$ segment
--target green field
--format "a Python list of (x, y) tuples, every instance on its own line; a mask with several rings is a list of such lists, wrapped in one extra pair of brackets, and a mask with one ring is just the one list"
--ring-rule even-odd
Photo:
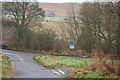
[[(48, 17), (46, 16), (43, 21), (54, 22), (63, 22), (67, 21), (67, 19), (66, 21), (67, 17), (56, 17), (58, 16), (54, 17)], [(3, 19), (4, 18), (12, 19), (14, 17), (11, 15), (3, 15)]]
[(8, 72), (9, 72), (11, 67), (11, 63), (9, 61), (8, 57), (4, 56), (6, 55), (0, 54), (0, 78), (3, 77), (9, 77)]
[[(68, 22), (68, 20), (73, 21), (71, 20), (70, 19), (69, 17), (59, 16), (50, 17), (46, 16), (47, 17), (44, 17), (43, 21), (50, 22)], [(12, 15), (3, 15), (3, 18), (11, 19), (14, 18)], [(75, 19), (79, 22), (77, 23), (82, 23), (81, 20), (77, 19)], [(38, 18), (38, 20), (39, 20), (39, 19)]]
[(91, 59), (83, 59), (70, 57), (58, 56), (36, 56), (33, 58), (38, 64), (42, 64), (44, 67), (52, 69), (50, 68), (65, 68), (63, 69), (70, 68), (84, 68), (87, 64), (88, 61), (91, 61)]
[(67, 22), (66, 18), (67, 20), (67, 17), (45, 17), (44, 20), (45, 21), (51, 22), (49, 21), (54, 22)]

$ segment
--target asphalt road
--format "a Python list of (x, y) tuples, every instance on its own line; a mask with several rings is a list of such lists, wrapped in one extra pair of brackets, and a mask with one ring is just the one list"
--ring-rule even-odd
[(61, 69), (63, 70), (59, 69), (60, 70), (56, 69), (47, 69), (42, 66), (37, 64), (37, 63), (34, 62), (33, 57), (33, 56), (40, 55), (42, 54), (33, 53), (25, 52), (24, 52), (9, 50), (1, 50), (0, 48), (0, 53), (4, 54), (9, 57), (10, 60), (12, 64), (13, 69), (14, 73), (13, 71), (12, 76), (14, 78), (65, 78), (67, 74), (71, 72), (72, 71), (74, 70), (65, 70)]

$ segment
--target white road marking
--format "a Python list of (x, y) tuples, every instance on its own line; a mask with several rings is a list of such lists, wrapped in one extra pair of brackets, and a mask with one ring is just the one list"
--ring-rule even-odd
[(18, 54), (16, 55), (20, 60), (20, 61), (24, 62), (24, 61)]
[(54, 70), (52, 70), (55, 74), (60, 75), (62, 75), (60, 73)]
[(61, 74), (65, 74), (66, 73), (61, 70), (58, 70)]
[(21, 58), (20, 59), (21, 61), (25, 61)]

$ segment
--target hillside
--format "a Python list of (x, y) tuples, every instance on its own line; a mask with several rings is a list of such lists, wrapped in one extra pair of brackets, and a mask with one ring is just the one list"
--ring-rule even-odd
[[(74, 5), (71, 3), (39, 3), (39, 6), (45, 10), (46, 17), (47, 16), (54, 16), (52, 15), (57, 16), (67, 16), (68, 12), (71, 7), (71, 5)], [(76, 4), (74, 3), (75, 8), (77, 9), (79, 6), (79, 4)]]
[(4, 19), (2, 22), (2, 43), (5, 44), (13, 44), (14, 41), (13, 40), (14, 35), (16, 32), (16, 28), (14, 26), (15, 23), (14, 22), (10, 20)]
[[(69, 37), (70, 36), (68, 32), (66, 32), (70, 30), (68, 29), (70, 29), (67, 23), (59, 22), (44, 22), (34, 21), (36, 22), (31, 22), (30, 27), (31, 30), (33, 30), (37, 31), (43, 29), (50, 29), (54, 31), (58, 36), (59, 37), (63, 37), (64, 36)], [(2, 38), (3, 41), (3, 44), (14, 44), (14, 42), (13, 38), (16, 32), (16, 28), (14, 26), (14, 22), (13, 22), (10, 20), (5, 19), (4, 21), (3, 19), (3, 25), (2, 23), (3, 27), (3, 31), (2, 29), (3, 33), (3, 38), (2, 36), (3, 40)], [(42, 27), (41, 25), (42, 23)]]
[[(41, 23), (38, 21), (34, 22), (33, 22), (30, 24), (31, 28), (32, 29), (38, 31), (42, 29), (50, 29), (54, 31), (57, 35), (62, 37), (63, 36), (70, 37), (69, 33), (68, 32), (70, 29), (69, 25), (67, 23), (61, 22), (41, 22)], [(39, 25), (42, 24), (42, 26)]]

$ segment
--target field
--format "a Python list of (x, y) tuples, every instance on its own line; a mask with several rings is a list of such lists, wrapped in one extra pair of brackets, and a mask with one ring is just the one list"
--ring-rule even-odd
[(38, 64), (42, 64), (44, 67), (52, 69), (50, 68), (54, 69), (52, 68), (65, 68), (63, 69), (70, 68), (84, 68), (87, 64), (88, 61), (91, 61), (91, 59), (83, 59), (70, 57), (58, 56), (36, 56), (33, 58)]
[[(45, 18), (44, 16), (44, 21), (48, 21), (61, 22), (65, 22), (67, 20), (64, 20), (68, 18), (66, 17), (60, 17), (56, 16), (54, 17), (50, 17), (46, 16)], [(11, 15), (3, 15), (3, 18), (12, 19), (14, 17)]]
[(11, 63), (9, 61), (8, 57), (4, 56), (6, 55), (0, 54), (0, 79), (2, 77), (6, 78), (4, 77), (9, 77), (11, 75), (8, 75), (8, 71), (9, 72), (11, 67)]
[(44, 21), (53, 22), (67, 22), (66, 18), (67, 20), (67, 17), (46, 17), (45, 16)]

